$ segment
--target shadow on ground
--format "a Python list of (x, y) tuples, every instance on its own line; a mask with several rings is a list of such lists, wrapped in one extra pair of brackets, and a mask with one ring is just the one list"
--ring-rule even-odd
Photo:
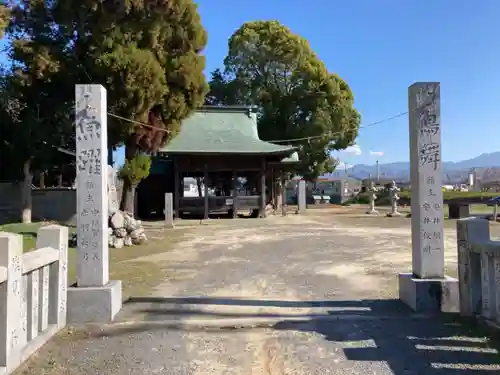
[[(341, 348), (347, 360), (358, 362), (385, 362), (395, 375), (410, 374), (487, 374), (500, 373), (500, 359), (498, 342), (489, 331), (453, 315), (436, 316), (415, 314), (398, 300), (316, 301), (253, 300), (249, 299), (197, 297), (187, 298), (130, 298), (125, 304), (125, 312), (121, 323), (100, 329), (98, 336), (105, 337), (131, 334), (147, 330), (162, 329), (192, 332), (212, 332), (266, 329), (278, 332), (288, 331), (309, 333), (318, 337), (319, 345), (334, 344)], [(301, 309), (319, 312), (299, 314), (279, 313), (280, 309)], [(126, 321), (127, 313), (142, 313), (142, 321)], [(259, 308), (269, 310), (274, 312), (258, 312)], [(229, 307), (224, 311), (216, 311), (224, 306)], [(252, 312), (245, 313), (245, 306)]]

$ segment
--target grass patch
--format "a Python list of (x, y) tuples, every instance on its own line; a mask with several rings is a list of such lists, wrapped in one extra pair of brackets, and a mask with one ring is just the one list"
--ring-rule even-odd
[[(153, 262), (149, 262), (144, 260), (134, 261), (134, 259), (167, 252), (182, 236), (182, 232), (178, 231), (168, 231), (168, 237), (160, 239), (151, 239), (143, 245), (137, 246), (126, 247), (119, 249), (110, 248), (110, 279), (118, 280), (122, 280), (123, 284), (123, 294), (125, 298), (132, 295), (135, 296), (148, 295), (154, 287), (163, 281), (165, 274), (163, 265)], [(4, 231), (19, 234), (23, 236), (23, 252), (28, 252), (34, 250), (36, 246), (37, 231), (43, 226), (53, 224), (48, 222), (36, 222), (38, 223), (23, 224), (19, 223), (0, 225), (0, 231)], [(68, 248), (68, 284), (70, 285), (76, 282), (77, 249), (73, 248)], [(69, 227), (70, 233), (75, 231), (75, 227)]]

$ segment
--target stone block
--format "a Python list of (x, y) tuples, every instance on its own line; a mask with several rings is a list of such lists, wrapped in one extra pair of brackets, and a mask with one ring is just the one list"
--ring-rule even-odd
[(122, 307), (122, 281), (110, 281), (107, 285), (100, 287), (72, 287), (68, 288), (68, 310), (67, 315), (68, 323), (104, 323), (111, 322)]
[(412, 273), (401, 273), (399, 276), (399, 299), (413, 309), (416, 313), (455, 313), (459, 312), (459, 290), (458, 279), (447, 276), (441, 279), (424, 279), (416, 278)]
[(448, 218), (451, 219), (459, 219), (466, 218), (470, 216), (470, 205), (468, 204), (456, 203), (449, 203), (449, 209)]

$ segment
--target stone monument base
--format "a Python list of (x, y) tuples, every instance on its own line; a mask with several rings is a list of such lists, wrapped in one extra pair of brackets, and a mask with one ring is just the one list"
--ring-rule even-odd
[(111, 322), (122, 307), (122, 283), (119, 279), (118, 281), (110, 281), (105, 286), (99, 287), (69, 287), (67, 291), (67, 323), (104, 323)]
[(448, 313), (459, 313), (459, 290), (458, 279), (446, 276), (442, 279), (421, 279), (416, 277), (411, 273), (401, 273), (399, 276), (399, 299), (410, 307), (416, 312), (421, 313), (437, 313), (441, 312)]
[(399, 212), (397, 211), (395, 212), (391, 212), (386, 215), (388, 217), (400, 217), (403, 215)]

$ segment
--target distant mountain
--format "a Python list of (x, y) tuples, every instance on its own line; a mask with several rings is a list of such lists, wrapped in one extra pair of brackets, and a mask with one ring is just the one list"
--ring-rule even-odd
[[(443, 162), (443, 182), (447, 184), (466, 183), (469, 172), (476, 169), (476, 175), (478, 180), (483, 180), (500, 179), (500, 152), (495, 152), (491, 153), (484, 153), (474, 158), (457, 162)], [(379, 164), (380, 177), (386, 179), (392, 179), (400, 181), (406, 181), (410, 180), (410, 166), (409, 162), (393, 162), (395, 163)], [(332, 177), (341, 177), (346, 174), (357, 179), (375, 178), (377, 174), (377, 165), (371, 165), (359, 164), (345, 170), (337, 170), (330, 175)]]

